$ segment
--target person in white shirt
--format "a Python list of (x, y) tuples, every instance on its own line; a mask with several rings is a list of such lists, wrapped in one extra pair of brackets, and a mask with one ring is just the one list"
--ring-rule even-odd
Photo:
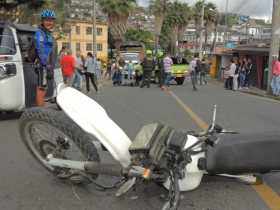
[(197, 80), (197, 72), (198, 62), (199, 58), (198, 60), (198, 55), (195, 55), (193, 58), (193, 59), (190, 64), (190, 73), (193, 89), (195, 91), (197, 90), (196, 86)]
[(226, 78), (225, 88), (231, 90), (233, 90), (233, 80), (235, 73), (236, 69), (236, 65), (234, 59), (231, 59), (231, 64), (227, 73), (228, 75), (227, 80)]

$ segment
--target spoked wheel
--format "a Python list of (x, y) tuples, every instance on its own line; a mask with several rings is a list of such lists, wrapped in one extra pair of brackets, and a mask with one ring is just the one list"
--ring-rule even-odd
[(90, 179), (98, 177), (94, 175), (90, 177), (84, 176), (79, 172), (70, 169), (54, 167), (49, 165), (46, 158), (50, 154), (57, 158), (79, 161), (99, 161), (99, 156), (90, 136), (84, 132), (70, 119), (62, 112), (60, 112), (53, 110), (33, 108), (35, 109), (30, 109), (24, 112), (20, 120), (20, 134), (23, 141), (36, 160), (48, 170), (58, 177), (68, 179), (77, 184), (83, 183), (84, 184), (90, 183)]

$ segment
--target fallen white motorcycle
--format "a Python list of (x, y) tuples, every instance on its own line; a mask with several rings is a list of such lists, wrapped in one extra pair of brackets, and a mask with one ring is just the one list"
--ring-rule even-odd
[[(193, 190), (200, 185), (203, 175), (207, 174), (231, 177), (240, 179), (249, 183), (256, 183), (261, 180), (255, 175), (280, 170), (280, 160), (279, 156), (280, 146), (280, 135), (273, 133), (264, 133), (252, 135), (241, 135), (231, 131), (226, 131), (220, 126), (216, 125), (216, 106), (213, 115), (213, 121), (208, 130), (200, 133), (177, 131), (169, 126), (159, 123), (150, 124), (143, 127), (137, 135), (133, 142), (118, 125), (112, 121), (103, 108), (93, 100), (75, 89), (68, 87), (59, 86), (57, 103), (61, 110), (42, 108), (27, 109), (22, 115), (19, 126), (21, 137), (28, 149), (39, 162), (56, 176), (77, 183), (92, 183), (102, 188), (107, 188), (96, 182), (96, 178), (100, 174), (118, 176), (123, 179), (111, 187), (118, 187), (117, 196), (124, 194), (142, 180), (160, 183), (169, 190), (168, 199), (161, 209), (166, 210), (176, 210), (179, 204), (180, 192)], [(96, 148), (96, 138), (107, 152), (119, 163), (115, 164), (102, 162)]]

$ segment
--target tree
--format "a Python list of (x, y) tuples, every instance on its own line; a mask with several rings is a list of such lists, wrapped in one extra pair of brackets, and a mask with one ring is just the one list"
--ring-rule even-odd
[[(217, 28), (217, 23), (216, 25), (218, 18), (218, 12), (216, 7), (217, 6), (212, 3), (207, 3), (205, 6), (204, 14), (205, 26), (205, 41), (204, 50), (206, 50), (208, 38), (208, 32), (215, 27), (216, 30)], [(216, 33), (215, 36), (216, 38)], [(216, 42), (215, 39), (214, 41)]]
[(131, 41), (140, 42), (144, 44), (147, 49), (151, 49), (155, 46), (153, 46), (154, 41), (154, 37), (152, 33), (151, 32), (139, 29), (134, 29), (130, 28), (132, 29), (128, 29), (125, 35), (125, 38), (127, 42)]
[(213, 26), (217, 27), (217, 24), (214, 24), (217, 22), (218, 18), (218, 13), (216, 5), (210, 2), (208, 3), (205, 2), (205, 0), (200, 0), (194, 5), (193, 9), (194, 13), (194, 17), (196, 29), (196, 47), (198, 44), (198, 39), (200, 30), (203, 30), (200, 25), (201, 25), (201, 13), (203, 5), (204, 7), (204, 17), (205, 37), (205, 42), (204, 49), (205, 49), (207, 45), (208, 35), (209, 31), (215, 27)]
[(127, 20), (130, 14), (133, 10), (136, 4), (136, 0), (98, 0), (98, 2), (101, 7), (103, 12), (108, 15), (108, 20), (110, 33), (112, 34), (113, 38), (115, 41), (115, 46), (118, 52), (120, 49), (121, 44), (124, 40), (124, 36), (127, 30)]
[(189, 21), (192, 14), (191, 10), (187, 3), (183, 3), (176, 1), (172, 3), (169, 3), (168, 8), (168, 12), (164, 21), (164, 27), (163, 34), (161, 38), (169, 40), (169, 48), (171, 52), (172, 55), (176, 55), (177, 51), (177, 47), (176, 44), (181, 36), (178, 36), (184, 32), (186, 27), (187, 26)]
[(169, 0), (151, 0), (149, 9), (151, 14), (153, 14), (155, 17), (155, 40), (156, 50), (159, 43), (159, 37), (161, 33), (162, 28), (164, 19), (168, 11), (168, 6)]

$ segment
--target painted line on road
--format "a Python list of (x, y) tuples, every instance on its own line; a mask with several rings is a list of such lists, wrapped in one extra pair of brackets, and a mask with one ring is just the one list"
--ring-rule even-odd
[(168, 94), (172, 96), (176, 101), (185, 111), (191, 118), (200, 128), (204, 130), (208, 129), (209, 125), (203, 120), (194, 112), (193, 112), (191, 108), (186, 105), (176, 94), (171, 91), (167, 90), (165, 90)]
[[(270, 187), (266, 184), (264, 183), (260, 185), (252, 185), (253, 188), (258, 194), (261, 198), (271, 210), (280, 210), (280, 196)], [(192, 119), (200, 128), (204, 130), (208, 128), (210, 126), (203, 120), (188, 106), (173, 92), (167, 89), (165, 89), (165, 92), (172, 96), (176, 101), (187, 113)]]

